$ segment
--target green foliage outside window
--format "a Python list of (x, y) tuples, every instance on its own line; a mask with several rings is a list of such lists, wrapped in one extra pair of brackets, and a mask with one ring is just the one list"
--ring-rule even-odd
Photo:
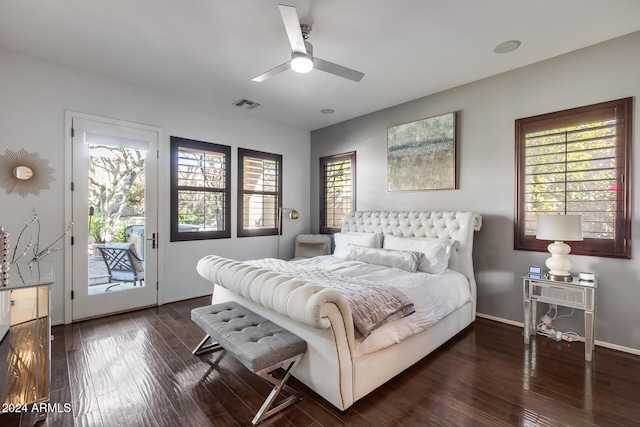
[(615, 213), (617, 209), (617, 195), (615, 122), (593, 122), (585, 125), (534, 133), (526, 135), (526, 164), (524, 189), (527, 224), (526, 230), (527, 234), (535, 235), (535, 216), (540, 213), (581, 213), (583, 217), (583, 232), (586, 237), (612, 239), (615, 226)]

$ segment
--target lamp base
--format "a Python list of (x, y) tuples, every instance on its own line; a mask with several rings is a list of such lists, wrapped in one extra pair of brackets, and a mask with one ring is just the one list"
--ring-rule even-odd
[(561, 241), (556, 241), (548, 245), (548, 251), (553, 255), (544, 262), (549, 270), (548, 276), (557, 278), (550, 280), (571, 282), (571, 275), (570, 271), (572, 264), (570, 260), (565, 256), (571, 252), (570, 246)]
[(548, 280), (562, 282), (572, 282), (573, 279), (571, 275), (563, 275), (553, 274), (549, 273), (547, 276)]

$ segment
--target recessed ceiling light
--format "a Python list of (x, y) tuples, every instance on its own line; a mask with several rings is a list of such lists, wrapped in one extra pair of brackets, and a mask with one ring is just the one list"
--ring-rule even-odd
[(322, 109), (321, 112), (323, 114), (332, 114), (336, 111), (335, 110), (327, 108), (328, 109)]
[(510, 52), (518, 48), (521, 44), (522, 43), (518, 40), (512, 40), (501, 43), (494, 48), (494, 52), (499, 54), (506, 53)]

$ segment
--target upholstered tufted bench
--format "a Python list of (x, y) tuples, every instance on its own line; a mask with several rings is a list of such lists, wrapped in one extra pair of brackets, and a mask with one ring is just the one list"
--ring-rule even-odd
[[(303, 396), (285, 384), (291, 373), (306, 351), (307, 342), (294, 334), (263, 318), (235, 302), (227, 302), (193, 309), (190, 318), (207, 333), (205, 337), (192, 352), (197, 355), (207, 351), (224, 348), (241, 362), (246, 367), (275, 386), (252, 421), (254, 425), (301, 399)], [(276, 406), (269, 409), (282, 389), (286, 389), (291, 395)], [(285, 372), (281, 380), (271, 374), (279, 368), (283, 368)], [(210, 339), (214, 343), (207, 344)]]

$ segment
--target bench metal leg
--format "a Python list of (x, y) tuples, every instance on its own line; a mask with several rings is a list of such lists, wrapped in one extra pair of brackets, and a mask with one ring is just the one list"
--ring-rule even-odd
[[(302, 354), (286, 360), (278, 364), (254, 373), (274, 385), (274, 387), (260, 409), (252, 420), (252, 424), (256, 425), (266, 418), (282, 410), (303, 398), (301, 394), (285, 384), (289, 378), (293, 370), (299, 362), (303, 355)], [(269, 409), (283, 388), (288, 391), (291, 395), (273, 408)], [(282, 379), (275, 378), (272, 374), (277, 368), (285, 368), (285, 373)]]
[(222, 349), (222, 347), (219, 343), (211, 341), (213, 343), (206, 345), (205, 344), (211, 337), (207, 334), (203, 339), (196, 347), (192, 352), (192, 354), (197, 355), (199, 355), (206, 352), (215, 350)]

